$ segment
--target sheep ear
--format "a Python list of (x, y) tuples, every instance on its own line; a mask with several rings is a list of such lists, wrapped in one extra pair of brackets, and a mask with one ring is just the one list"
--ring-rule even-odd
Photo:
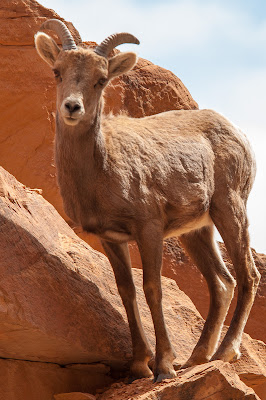
[(132, 69), (136, 63), (137, 59), (137, 57), (135, 53), (129, 52), (125, 52), (127, 53), (120, 53), (110, 59), (109, 58), (109, 62), (108, 73), (109, 71), (108, 79), (111, 79)]
[(52, 38), (46, 34), (42, 32), (38, 32), (35, 36), (35, 43), (36, 49), (41, 58), (46, 62), (52, 67), (53, 67), (56, 60), (60, 51), (60, 49)]

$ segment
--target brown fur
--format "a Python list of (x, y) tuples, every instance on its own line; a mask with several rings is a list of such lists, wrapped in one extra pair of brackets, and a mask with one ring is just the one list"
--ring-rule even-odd
[[(135, 60), (133, 53), (122, 53), (108, 60), (95, 54), (91, 49), (80, 49), (60, 52), (52, 67), (60, 72), (57, 91), (56, 158), (58, 181), (67, 214), (86, 230), (99, 235), (114, 270), (118, 288), (127, 312), (133, 346), (133, 358), (131, 373), (133, 378), (150, 376), (151, 372), (148, 366), (151, 353), (143, 331), (137, 307), (127, 242), (132, 239), (138, 243), (143, 265), (143, 280), (145, 295), (151, 311), (156, 335), (156, 352), (154, 370), (155, 380), (160, 381), (165, 378), (176, 376), (173, 367), (174, 353), (169, 340), (163, 317), (161, 298), (161, 271), (163, 238), (171, 236), (179, 236), (182, 243), (207, 280), (210, 292), (210, 309), (201, 337), (185, 367), (215, 359), (229, 361), (238, 356), (241, 336), (253, 302), (259, 279), (250, 251), (246, 210), (246, 203), (255, 175), (255, 161), (246, 137), (225, 118), (211, 110), (171, 111), (148, 117), (136, 119), (123, 116), (102, 116), (102, 92), (109, 80), (133, 67)], [(217, 351), (217, 346), (222, 326), (230, 304), (235, 284), (218, 251), (213, 238), (213, 225), (219, 230), (235, 267), (239, 290), (237, 307), (228, 332)], [(50, 65), (56, 51), (53, 43), (46, 34), (37, 34), (36, 46), (39, 53)], [(51, 57), (46, 52), (50, 45)]]

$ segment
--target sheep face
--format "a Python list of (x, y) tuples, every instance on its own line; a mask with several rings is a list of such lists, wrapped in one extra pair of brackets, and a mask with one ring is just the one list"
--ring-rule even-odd
[(61, 50), (51, 37), (40, 31), (35, 38), (36, 47), (39, 54), (52, 68), (54, 73), (57, 84), (57, 112), (59, 117), (63, 123), (69, 126), (75, 126), (81, 122), (85, 122), (89, 124), (93, 123), (95, 117), (97, 113), (102, 92), (105, 87), (111, 79), (129, 70), (135, 65), (136, 59), (135, 53), (121, 53), (109, 59), (96, 54), (92, 49), (79, 48), (70, 50)]
[(79, 50), (61, 51), (53, 67), (53, 70), (57, 84), (57, 111), (62, 120), (65, 124), (75, 126), (81, 121), (94, 120), (102, 91), (108, 82), (108, 61), (104, 58), (95, 54), (92, 50), (77, 49)]

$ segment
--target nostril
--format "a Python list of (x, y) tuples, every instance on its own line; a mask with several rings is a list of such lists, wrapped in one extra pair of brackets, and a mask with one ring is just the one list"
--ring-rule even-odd
[(65, 108), (71, 113), (78, 111), (81, 109), (81, 105), (79, 103), (75, 103), (67, 102), (65, 104)]
[(69, 111), (73, 110), (72, 109), (71, 103), (65, 103), (65, 108)]
[(75, 104), (73, 107), (72, 113), (73, 112), (77, 111), (81, 109), (81, 106), (79, 104)]

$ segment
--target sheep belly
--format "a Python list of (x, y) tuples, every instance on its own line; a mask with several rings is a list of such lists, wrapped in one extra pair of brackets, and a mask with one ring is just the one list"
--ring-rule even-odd
[(164, 238), (177, 237), (183, 234), (187, 233), (191, 231), (200, 229), (205, 226), (212, 226), (213, 222), (209, 214), (209, 212), (205, 212), (200, 218), (194, 219), (185, 224), (181, 226), (176, 226), (175, 228), (175, 221), (171, 222), (166, 229), (165, 232)]

